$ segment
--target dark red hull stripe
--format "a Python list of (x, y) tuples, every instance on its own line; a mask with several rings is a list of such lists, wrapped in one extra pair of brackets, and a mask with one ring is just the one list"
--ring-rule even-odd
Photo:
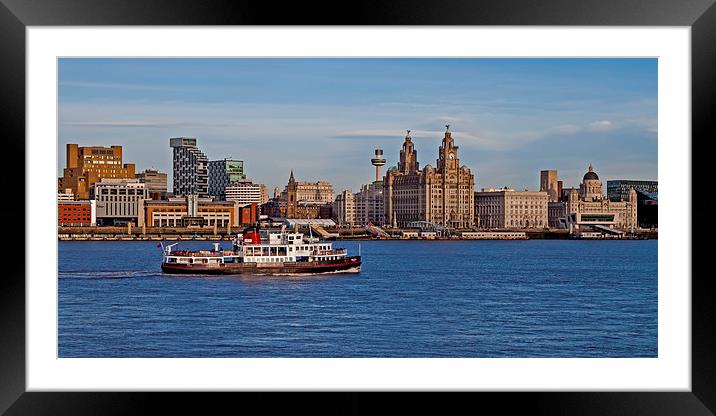
[(162, 264), (162, 271), (166, 273), (185, 274), (236, 274), (257, 272), (272, 273), (295, 273), (318, 272), (327, 272), (345, 270), (361, 265), (361, 260), (336, 263), (325, 263), (300, 265), (280, 266), (267, 266), (263, 267), (251, 266), (243, 266), (233, 265), (217, 267), (206, 267), (202, 265), (176, 265)]

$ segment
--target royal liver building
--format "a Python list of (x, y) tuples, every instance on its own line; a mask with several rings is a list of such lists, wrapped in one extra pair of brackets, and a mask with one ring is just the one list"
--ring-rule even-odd
[(414, 221), (424, 221), (452, 228), (468, 228), (474, 225), (474, 176), (467, 166), (459, 166), (458, 146), (455, 146), (448, 124), (438, 154), (437, 164), (435, 168), (429, 165), (420, 170), (410, 132), (406, 135), (397, 169), (393, 168), (388, 171), (384, 179), (384, 210), (386, 218), (385, 224), (401, 228)]

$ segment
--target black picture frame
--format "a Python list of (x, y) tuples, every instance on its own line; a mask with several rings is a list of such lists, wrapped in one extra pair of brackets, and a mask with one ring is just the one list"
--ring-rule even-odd
[[(8, 186), (23, 186), (23, 195), (16, 191), (3, 205), (4, 226), (14, 246), (25, 245), (25, 234), (17, 218), (32, 222), (26, 213), (24, 175), (11, 172), (26, 172), (25, 133), (25, 30), (27, 26), (148, 25), (495, 25), (691, 26), (692, 80), (692, 152), (696, 136), (705, 141), (716, 137), (716, 16), (715, 0), (581, 0), (516, 0), (417, 2), (310, 3), (300, 2), (278, 6), (270, 2), (149, 0), (138, 1), (83, 0), (0, 0), (0, 116), (6, 157)], [(209, 414), (227, 404), (248, 409), (257, 404), (271, 411), (298, 411), (305, 408), (313, 412), (346, 413), (405, 410), (411, 407), (448, 413), (465, 404), (469, 410), (487, 410), (496, 404), (502, 412), (528, 412), (538, 414), (629, 415), (710, 415), (716, 410), (716, 341), (716, 310), (709, 287), (710, 273), (694, 273), (692, 277), (692, 388), (690, 392), (507, 392), (448, 397), (410, 394), (377, 406), (372, 395), (361, 393), (337, 393), (326, 398), (306, 395), (279, 400), (264, 394), (237, 398), (235, 394), (129, 393), (42, 393), (25, 391), (25, 262), (35, 260), (26, 250), (24, 260), (7, 264), (0, 283), (0, 412), (10, 415), (31, 414), (121, 414), (166, 412), (169, 407)], [(693, 207), (687, 200), (693, 218), (703, 218), (713, 206), (708, 195), (705, 202)], [(704, 247), (692, 242), (692, 259), (708, 258)], [(694, 189), (702, 177), (693, 170)]]

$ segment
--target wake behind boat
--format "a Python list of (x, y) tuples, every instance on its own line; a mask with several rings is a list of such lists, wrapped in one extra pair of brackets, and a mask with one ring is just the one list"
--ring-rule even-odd
[(320, 241), (297, 232), (289, 233), (283, 227), (281, 232), (269, 233), (263, 239), (258, 226), (252, 226), (245, 229), (241, 235), (235, 239), (231, 250), (221, 250), (218, 243), (214, 243), (214, 250), (172, 250), (176, 243), (164, 247), (163, 262), (161, 268), (164, 273), (177, 274), (208, 274), (212, 275), (251, 274), (278, 274), (282, 275), (332, 273), (360, 273), (361, 256), (349, 256), (346, 249), (341, 248), (333, 249), (331, 243)]

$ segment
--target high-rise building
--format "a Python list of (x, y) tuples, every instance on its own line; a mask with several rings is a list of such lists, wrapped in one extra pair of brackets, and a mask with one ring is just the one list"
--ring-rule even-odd
[(244, 172), (243, 161), (239, 160), (224, 159), (222, 160), (209, 161), (208, 166), (208, 192), (210, 196), (223, 200), (225, 199), (225, 188), (230, 184), (235, 182), (242, 181), (246, 179)]
[(447, 124), (444, 137), (438, 151), (437, 168), (427, 165), (420, 171), (415, 149), (409, 131), (405, 138), (397, 169), (389, 169), (384, 180), (384, 210), (387, 224), (393, 226), (404, 226), (413, 221), (424, 221), (451, 228), (467, 228), (474, 225), (474, 176), (466, 165), (459, 165), (458, 148), (455, 144)]
[(542, 229), (548, 227), (548, 193), (543, 191), (538, 192), (530, 191), (516, 191), (512, 189), (485, 189), (475, 193), (475, 202), (476, 222), (479, 228), (488, 229), (516, 228), (521, 229)]
[(150, 196), (158, 195), (160, 199), (166, 196), (168, 184), (167, 179), (167, 174), (153, 169), (147, 169), (144, 171), (136, 174), (136, 178), (142, 183), (144, 183)]
[(336, 198), (333, 204), (333, 208), (332, 212), (337, 224), (342, 225), (346, 225), (353, 226), (356, 222), (355, 197), (351, 190), (343, 190)]
[(197, 139), (189, 137), (170, 138), (170, 145), (173, 149), (173, 193), (176, 197), (180, 196), (195, 195), (202, 197), (208, 197), (208, 158), (197, 147)]
[(104, 178), (121, 179), (135, 179), (135, 164), (122, 164), (122, 146), (100, 147), (96, 146), (86, 147), (80, 147), (76, 144), (66, 144), (66, 166), (58, 184), (60, 190), (70, 189), (75, 196), (75, 200), (85, 200), (89, 198), (89, 191), (92, 185)]
[(355, 225), (364, 226), (369, 224), (378, 225), (382, 225), (385, 219), (383, 193), (383, 183), (380, 169), (386, 162), (381, 148), (376, 148), (374, 157), (370, 163), (376, 167), (376, 179), (371, 183), (362, 185), (361, 190), (354, 195), (355, 205)]
[(558, 179), (558, 170), (542, 170), (540, 173), (540, 192), (547, 192), (549, 198), (549, 202), (555, 202), (559, 200), (561, 192), (560, 191), (560, 187)]
[(385, 219), (384, 210), (383, 187), (382, 181), (377, 181), (370, 184), (366, 184), (362, 186), (360, 191), (355, 194), (355, 201), (356, 223), (358, 225), (364, 226), (368, 224), (378, 225), (382, 225)]

